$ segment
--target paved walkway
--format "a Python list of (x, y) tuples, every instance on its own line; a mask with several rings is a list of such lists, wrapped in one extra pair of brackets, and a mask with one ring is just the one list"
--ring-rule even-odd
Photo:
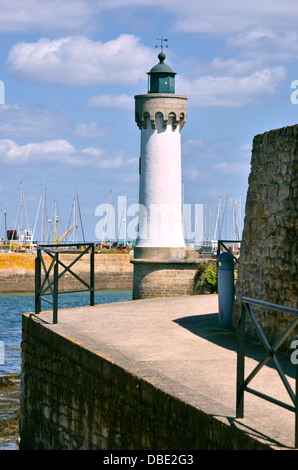
[[(236, 399), (236, 333), (229, 330), (220, 329), (218, 325), (218, 295), (203, 295), (172, 298), (134, 301), (59, 310), (57, 325), (48, 325), (48, 327), (115, 362), (127, 370), (147, 380), (161, 389), (214, 416), (276, 449), (294, 448), (294, 413), (248, 393), (245, 394), (244, 419), (235, 419)], [(275, 369), (267, 365), (261, 371), (252, 382), (250, 386), (292, 405), (288, 395)], [(255, 344), (247, 349), (246, 376), (257, 363), (256, 358), (264, 356), (264, 351)], [(294, 390), (294, 381), (289, 358), (285, 358), (285, 366), (290, 368), (288, 379)], [(45, 320), (52, 322), (51, 313), (43, 312), (40, 316)]]

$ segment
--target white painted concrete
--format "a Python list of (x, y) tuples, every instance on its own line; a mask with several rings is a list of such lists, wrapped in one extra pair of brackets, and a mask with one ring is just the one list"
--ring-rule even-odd
[(155, 130), (152, 126), (150, 119), (147, 119), (147, 126), (141, 128), (141, 152), (139, 198), (140, 209), (139, 220), (139, 236), (136, 243), (136, 247), (185, 247), (182, 220), (181, 191), (181, 145), (180, 128), (173, 125), (173, 117), (169, 119), (165, 130), (163, 126), (163, 116), (157, 113), (155, 119)]

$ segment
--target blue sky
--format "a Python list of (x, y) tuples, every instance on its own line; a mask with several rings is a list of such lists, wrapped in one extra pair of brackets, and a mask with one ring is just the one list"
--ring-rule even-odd
[[(140, 132), (134, 120), (134, 95), (147, 92), (147, 73), (158, 61), (157, 38), (167, 38), (166, 61), (176, 72), (176, 93), (188, 95), (188, 118), (182, 132), (182, 177), (184, 184), (184, 199), (187, 204), (201, 203), (215, 215), (219, 200), (241, 200), (243, 211), (249, 173), (253, 135), (297, 123), (298, 108), (292, 94), (291, 83), (298, 79), (298, 37), (297, 26), (298, 8), (296, 0), (279, 1), (201, 0), (149, 0), (9, 0), (0, 0), (0, 25), (1, 37), (0, 60), (0, 80), (5, 84), (5, 103), (0, 105), (0, 208), (6, 211), (8, 228), (14, 225), (19, 202), (19, 183), (23, 184), (29, 221), (33, 229), (43, 184), (46, 188), (48, 218), (52, 214), (54, 200), (57, 205), (60, 235), (68, 228), (74, 195), (77, 188), (86, 240), (96, 240), (95, 229), (98, 219), (94, 212), (99, 204), (108, 203), (111, 190), (113, 205), (117, 206), (117, 198), (127, 193), (127, 205), (138, 203), (138, 161), (140, 146)], [(3, 216), (2, 212), (0, 237), (4, 234)]]

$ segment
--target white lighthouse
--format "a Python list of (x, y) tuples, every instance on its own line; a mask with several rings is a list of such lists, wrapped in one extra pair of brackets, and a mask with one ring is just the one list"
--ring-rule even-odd
[(139, 228), (134, 257), (136, 259), (181, 259), (185, 253), (185, 245), (183, 232), (181, 194), (181, 130), (186, 122), (187, 108), (187, 96), (175, 94), (175, 73), (165, 62), (166, 55), (161, 51), (158, 56), (159, 63), (152, 68), (148, 74), (149, 78), (148, 93), (135, 96), (135, 120), (141, 132), (141, 137), (139, 171)]

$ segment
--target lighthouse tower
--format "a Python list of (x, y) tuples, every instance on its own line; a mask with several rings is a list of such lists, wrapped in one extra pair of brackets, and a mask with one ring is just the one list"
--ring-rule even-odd
[(189, 249), (186, 253), (183, 230), (181, 192), (181, 131), (186, 121), (187, 109), (187, 96), (175, 94), (175, 73), (165, 62), (166, 57), (162, 46), (161, 51), (158, 55), (159, 63), (152, 68), (148, 74), (148, 94), (135, 95), (135, 120), (141, 132), (141, 138), (139, 168), (139, 229), (132, 262), (134, 266), (133, 273), (133, 299), (140, 299), (186, 295), (193, 292), (194, 279), (197, 268), (198, 260), (189, 258)]
[(141, 132), (141, 138), (139, 168), (139, 229), (134, 254), (134, 259), (181, 259), (185, 253), (185, 247), (183, 231), (181, 195), (181, 140), (180, 133), (186, 121), (187, 109), (187, 96), (175, 94), (175, 73), (165, 62), (166, 57), (162, 49), (158, 55), (159, 63), (152, 68), (148, 74), (148, 93), (135, 96), (135, 120)]

